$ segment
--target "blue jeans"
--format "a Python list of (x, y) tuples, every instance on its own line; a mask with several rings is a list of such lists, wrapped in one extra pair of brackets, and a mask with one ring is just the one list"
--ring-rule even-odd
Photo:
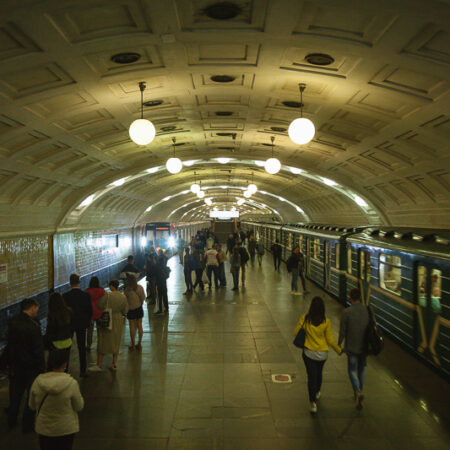
[(364, 383), (365, 376), (366, 358), (366, 354), (360, 354), (360, 355), (348, 353), (348, 373), (354, 392), (362, 392)]
[(237, 289), (239, 285), (239, 276), (240, 266), (233, 266), (233, 272), (232, 270), (233, 280), (233, 284), (235, 285), (232, 287)]
[(298, 291), (298, 285), (299, 271), (298, 267), (296, 268), (291, 269), (292, 280), (291, 283), (291, 290), (294, 291)]

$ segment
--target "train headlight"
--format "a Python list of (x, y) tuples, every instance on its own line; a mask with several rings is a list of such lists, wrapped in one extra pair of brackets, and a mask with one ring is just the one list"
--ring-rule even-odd
[(175, 247), (176, 243), (175, 239), (172, 236), (168, 238), (168, 247), (172, 248)]

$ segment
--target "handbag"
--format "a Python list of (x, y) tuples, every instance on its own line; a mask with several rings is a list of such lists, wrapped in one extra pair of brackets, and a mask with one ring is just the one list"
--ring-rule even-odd
[(103, 329), (112, 330), (112, 309), (108, 307), (109, 294), (107, 294), (107, 300), (106, 307), (102, 312), (102, 313), (100, 317), (97, 321), (97, 325), (98, 327)]
[(365, 340), (366, 348), (366, 353), (373, 355), (378, 355), (382, 350), (384, 346), (384, 340), (378, 327), (377, 326), (373, 316), (373, 313), (370, 307), (367, 307), (369, 315), (369, 323), (366, 330)]
[(304, 327), (306, 318), (306, 315), (305, 318), (297, 334), (294, 339), (293, 343), (296, 347), (300, 348), (304, 348), (306, 337), (306, 331)]

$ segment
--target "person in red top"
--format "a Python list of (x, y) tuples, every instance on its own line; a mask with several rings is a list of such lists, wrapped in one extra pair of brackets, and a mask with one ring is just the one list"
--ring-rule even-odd
[(93, 312), (90, 326), (87, 331), (87, 351), (91, 351), (90, 350), (92, 343), (94, 325), (94, 321), (98, 320), (102, 314), (102, 310), (97, 308), (97, 304), (101, 297), (106, 293), (104, 289), (100, 286), (98, 277), (94, 276), (90, 279), (89, 288), (85, 291), (90, 294), (91, 299), (92, 309)]

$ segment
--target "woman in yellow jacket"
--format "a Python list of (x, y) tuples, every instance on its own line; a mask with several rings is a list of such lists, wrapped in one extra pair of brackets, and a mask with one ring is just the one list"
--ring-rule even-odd
[(294, 333), (296, 335), (302, 326), (305, 330), (306, 336), (303, 353), (303, 358), (307, 372), (308, 382), (308, 388), (310, 404), (310, 413), (317, 413), (317, 401), (320, 397), (320, 392), (322, 381), (322, 370), (328, 356), (329, 345), (341, 356), (342, 350), (336, 343), (333, 338), (330, 319), (325, 316), (325, 308), (323, 299), (317, 296), (312, 299), (308, 313), (301, 316)]

